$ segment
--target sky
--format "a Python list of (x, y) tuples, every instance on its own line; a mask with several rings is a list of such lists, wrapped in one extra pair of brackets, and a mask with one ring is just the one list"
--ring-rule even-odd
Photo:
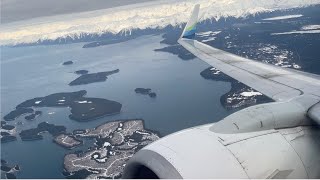
[(66, 14), (78, 12), (88, 11), (102, 9), (131, 4), (142, 2), (152, 1), (150, 0), (0, 0), (1, 4), (1, 23), (6, 23), (34, 18), (39, 17), (45, 16), (49, 16), (61, 14)]

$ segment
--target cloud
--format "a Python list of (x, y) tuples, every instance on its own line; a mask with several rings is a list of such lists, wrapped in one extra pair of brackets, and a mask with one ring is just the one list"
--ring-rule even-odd
[(269, 12), (278, 10), (302, 7), (320, 3), (320, 0), (267, 0), (269, 1), (261, 0), (190, 0), (186, 1), (178, 0), (165, 0), (163, 1), (156, 1), (131, 5), (115, 8), (108, 9), (89, 12), (78, 13), (70, 15), (63, 15), (48, 17), (33, 19), (21, 22), (4, 24), (0, 30), (0, 45), (12, 45), (22, 43), (33, 43), (39, 40), (55, 40), (59, 38), (79, 38), (84, 35), (91, 34), (95, 34), (100, 35), (107, 32), (116, 34), (120, 32), (131, 31), (132, 29), (163, 28), (169, 25), (175, 26), (180, 25), (188, 20), (193, 7), (196, 3), (201, 3), (201, 11), (200, 16), (202, 20), (205, 19), (225, 17), (241, 17), (261, 12)]
[(6, 23), (33, 18), (45, 16), (49, 16), (61, 14), (65, 14), (78, 12), (89, 11), (100, 9), (104, 9), (119, 6), (149, 1), (151, 0), (1, 0), (1, 23)]

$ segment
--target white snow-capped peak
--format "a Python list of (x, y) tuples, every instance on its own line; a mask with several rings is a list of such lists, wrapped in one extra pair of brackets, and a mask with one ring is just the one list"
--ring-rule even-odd
[(222, 17), (241, 17), (261, 12), (269, 12), (277, 10), (287, 9), (307, 6), (316, 4), (320, 4), (320, 0), (267, 0), (200, 0), (163, 0), (153, 2), (130, 5), (116, 8), (93, 11), (67, 15), (62, 15), (38, 18), (5, 24), (1, 24), (0, 35), (0, 45), (13, 45), (23, 43), (34, 43), (40, 40), (55, 40), (59, 38), (67, 38), (65, 37), (78, 38), (87, 34), (95, 34), (100, 35), (106, 32), (114, 33), (114, 34), (122, 32), (126, 33), (131, 31), (132, 29), (161, 28), (171, 25), (175, 26), (180, 25), (188, 20), (193, 7), (196, 3), (201, 5), (201, 12), (200, 14), (201, 20), (214, 18), (218, 19)]

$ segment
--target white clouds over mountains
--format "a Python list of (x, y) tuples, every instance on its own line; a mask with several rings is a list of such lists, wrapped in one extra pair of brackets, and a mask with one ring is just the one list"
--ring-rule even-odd
[(320, 0), (233, 0), (190, 0), (186, 1), (180, 0), (166, 0), (162, 1), (156, 1), (131, 5), (120, 7), (66, 15), (62, 15), (47, 17), (37, 18), (24, 21), (2, 24), (0, 31), (0, 45), (10, 45), (22, 43), (32, 43), (41, 40), (54, 40), (58, 38), (67, 38), (65, 37), (77, 38), (84, 34), (101, 34), (106, 32), (117, 33), (127, 31), (138, 28), (140, 29), (151, 28), (162, 28), (168, 25), (180, 25), (188, 20), (193, 7), (197, 3), (201, 3), (201, 11), (200, 15), (201, 19), (216, 18), (232, 16), (235, 17), (240, 17), (261, 12), (270, 12), (276, 10), (280, 10), (308, 6), (320, 3)]

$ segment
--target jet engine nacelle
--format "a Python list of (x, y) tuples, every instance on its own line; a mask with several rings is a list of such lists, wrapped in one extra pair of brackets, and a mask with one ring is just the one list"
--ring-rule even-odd
[(195, 127), (172, 134), (157, 141), (144, 148), (135, 154), (128, 162), (122, 178), (211, 178), (312, 178), (320, 178), (320, 173), (319, 169), (320, 165), (320, 132), (317, 126), (309, 126), (312, 122), (307, 116), (308, 109), (304, 108), (316, 103), (300, 99), (287, 102), (263, 104), (247, 108), (237, 112), (216, 123)]
[(221, 134), (212, 132), (210, 128), (213, 124), (201, 126), (186, 130), (167, 136), (144, 148), (138, 152), (128, 161), (122, 178), (140, 178), (138, 179), (167, 178), (175, 179), (182, 178), (193, 178), (191, 179), (207, 178), (211, 179), (218, 178), (251, 178), (255, 179), (264, 178), (320, 178), (320, 173), (319, 169), (320, 165), (320, 149), (319, 145), (320, 141), (320, 133), (319, 129), (304, 127), (288, 128), (280, 130), (269, 130), (249, 133), (227, 134)]

